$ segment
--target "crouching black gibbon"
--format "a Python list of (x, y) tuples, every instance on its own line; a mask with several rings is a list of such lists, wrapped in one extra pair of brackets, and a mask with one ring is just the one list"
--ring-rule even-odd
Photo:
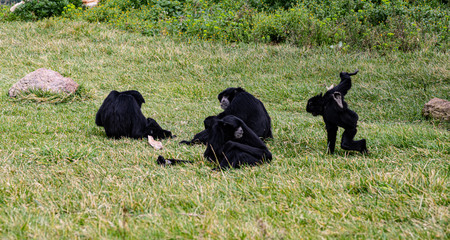
[(335, 149), (336, 138), (338, 127), (345, 128), (342, 136), (341, 145), (342, 149), (347, 150), (355, 150), (363, 153), (367, 153), (366, 140), (362, 139), (355, 142), (354, 137), (357, 132), (357, 127), (358, 115), (353, 111), (349, 109), (347, 104), (344, 100), (344, 97), (352, 85), (350, 76), (358, 74), (358, 70), (352, 73), (342, 72), (340, 74), (341, 82), (336, 86), (328, 90), (324, 95), (320, 94), (309, 99), (307, 104), (306, 111), (312, 114), (313, 116), (322, 115), (326, 126), (328, 151), (332, 155)]
[(234, 168), (238, 168), (242, 165), (257, 165), (266, 162), (270, 162), (272, 159), (272, 155), (265, 144), (250, 127), (248, 127), (244, 121), (237, 117), (232, 115), (228, 115), (221, 119), (215, 119), (208, 130), (209, 132), (207, 143), (207, 147), (204, 153), (205, 158), (213, 162), (217, 162), (222, 169), (230, 167)]
[(140, 138), (145, 138), (149, 135), (157, 139), (162, 139), (172, 137), (172, 133), (170, 131), (162, 129), (158, 123), (153, 118), (145, 118), (141, 111), (141, 105), (146, 102), (143, 97), (139, 92), (134, 90), (121, 92), (113, 90), (110, 93), (104, 101), (98, 111), (95, 118), (96, 125), (104, 127), (107, 137), (114, 138), (128, 137), (137, 139)]
[(215, 116), (207, 117), (204, 121), (205, 130), (202, 131), (196, 134), (192, 140), (179, 142), (181, 143), (190, 144), (201, 143), (206, 144), (209, 136), (208, 130), (214, 120), (223, 118), (230, 115), (233, 115), (241, 119), (248, 127), (254, 131), (258, 137), (265, 139), (269, 138), (273, 138), (271, 127), (271, 120), (262, 102), (239, 86), (238, 88), (228, 88), (218, 94), (218, 99), (223, 112)]
[[(204, 153), (204, 157), (208, 160), (219, 164), (219, 169), (225, 169), (230, 167), (234, 168), (238, 168), (243, 165), (247, 165), (252, 166), (272, 161), (272, 155), (262, 140), (257, 136), (255, 132), (246, 125), (242, 120), (237, 117), (232, 115), (228, 115), (221, 119), (217, 118), (212, 118), (208, 124), (208, 132), (207, 147)], [(160, 155), (157, 160), (157, 163), (164, 166), (182, 163), (188, 163), (190, 161), (173, 159), (165, 159)]]

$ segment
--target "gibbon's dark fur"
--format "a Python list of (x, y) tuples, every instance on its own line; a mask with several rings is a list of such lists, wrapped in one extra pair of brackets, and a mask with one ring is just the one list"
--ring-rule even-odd
[(207, 143), (207, 147), (204, 153), (205, 158), (213, 162), (217, 162), (222, 170), (229, 167), (238, 168), (242, 165), (251, 165), (251, 166), (272, 161), (272, 155), (265, 144), (242, 120), (237, 117), (229, 114), (221, 119), (214, 119), (214, 121), (208, 130), (209, 132)]
[(271, 119), (262, 102), (239, 86), (238, 88), (228, 88), (218, 94), (218, 99), (223, 110), (224, 111), (216, 116), (207, 117), (204, 122), (205, 128), (202, 132), (196, 134), (192, 140), (179, 142), (181, 143), (190, 144), (202, 143), (206, 144), (209, 135), (208, 128), (212, 121), (223, 118), (230, 115), (234, 115), (244, 121), (248, 127), (254, 131), (258, 137), (265, 139), (269, 138), (273, 138), (271, 126)]
[(181, 141), (180, 144), (185, 144), (189, 145), (198, 144), (206, 144), (208, 138), (208, 134), (209, 134), (208, 130), (217, 117), (218, 116), (208, 116), (204, 121), (204, 125), (205, 129), (202, 131), (196, 134), (195, 134), (193, 139), (189, 141), (185, 140)]
[(353, 111), (349, 109), (347, 104), (344, 100), (344, 97), (352, 85), (350, 76), (358, 74), (358, 70), (352, 73), (342, 72), (340, 74), (341, 82), (336, 86), (330, 89), (323, 95), (321, 93), (309, 99), (307, 104), (306, 111), (312, 114), (313, 116), (322, 115), (326, 126), (328, 153), (333, 154), (335, 149), (336, 138), (338, 127), (341, 127), (345, 129), (342, 136), (341, 147), (345, 150), (355, 150), (363, 153), (367, 153), (366, 140), (362, 139), (357, 141), (353, 140), (357, 132), (357, 127), (358, 115)]
[(141, 111), (141, 105), (146, 102), (143, 97), (139, 92), (134, 90), (121, 92), (113, 90), (110, 93), (104, 101), (98, 111), (95, 118), (96, 125), (104, 127), (107, 137), (114, 138), (128, 137), (137, 139), (140, 138), (145, 138), (149, 135), (156, 139), (162, 139), (172, 137), (172, 133), (170, 131), (162, 129), (158, 123), (153, 118), (145, 118)]
[(165, 159), (163, 156), (159, 155), (157, 159), (157, 164), (164, 166), (174, 165), (188, 163), (194, 163), (191, 161), (184, 160), (172, 159)]

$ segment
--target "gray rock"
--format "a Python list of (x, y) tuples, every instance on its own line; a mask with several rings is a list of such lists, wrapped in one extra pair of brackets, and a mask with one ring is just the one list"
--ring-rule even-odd
[(441, 120), (450, 121), (450, 101), (449, 101), (442, 99), (437, 98), (433, 98), (427, 103), (425, 105), (422, 111), (422, 114), (427, 117), (429, 117), (436, 118)]
[(72, 79), (63, 77), (62, 75), (55, 71), (43, 68), (37, 70), (28, 74), (10, 88), (8, 93), (10, 97), (14, 97), (21, 92), (25, 92), (32, 89), (37, 90), (41, 90), (59, 93), (65, 92), (66, 93), (74, 93), (78, 89), (79, 85), (74, 81)]

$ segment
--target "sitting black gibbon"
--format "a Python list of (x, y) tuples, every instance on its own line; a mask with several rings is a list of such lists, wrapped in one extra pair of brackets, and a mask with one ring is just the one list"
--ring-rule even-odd
[(207, 143), (207, 147), (204, 153), (204, 157), (210, 161), (218, 163), (221, 169), (224, 169), (229, 167), (238, 168), (242, 165), (249, 165), (251, 166), (272, 161), (272, 155), (265, 144), (252, 129), (247, 126), (244, 121), (237, 117), (229, 114), (221, 119), (216, 118), (210, 126), (208, 130), (209, 132)]
[(201, 143), (206, 144), (209, 134), (208, 129), (213, 121), (217, 119), (221, 119), (226, 116), (233, 115), (239, 118), (246, 123), (247, 126), (255, 132), (257, 136), (264, 139), (273, 138), (271, 127), (271, 119), (262, 102), (239, 86), (238, 88), (227, 88), (218, 95), (218, 99), (223, 112), (215, 116), (209, 116), (204, 121), (205, 129), (199, 133), (197, 133), (191, 141), (183, 141), (179, 143), (192, 144)]
[(146, 102), (143, 97), (139, 92), (134, 90), (121, 92), (113, 90), (106, 98), (97, 112), (95, 121), (96, 125), (104, 127), (107, 137), (114, 138), (128, 137), (137, 139), (140, 138), (145, 138), (149, 135), (157, 139), (162, 139), (172, 137), (172, 133), (170, 131), (162, 129), (158, 123), (153, 118), (145, 118), (141, 111), (141, 105)]
[(306, 111), (312, 114), (313, 116), (322, 115), (326, 126), (328, 151), (332, 155), (335, 149), (336, 138), (338, 127), (341, 127), (345, 129), (342, 136), (341, 147), (345, 150), (354, 150), (363, 153), (367, 153), (366, 140), (362, 139), (357, 141), (353, 140), (357, 132), (357, 127), (358, 115), (353, 111), (349, 109), (347, 104), (344, 100), (344, 97), (352, 85), (350, 76), (357, 74), (359, 69), (352, 73), (342, 72), (340, 74), (341, 82), (336, 86), (328, 90), (324, 95), (320, 94), (309, 99), (307, 104)]

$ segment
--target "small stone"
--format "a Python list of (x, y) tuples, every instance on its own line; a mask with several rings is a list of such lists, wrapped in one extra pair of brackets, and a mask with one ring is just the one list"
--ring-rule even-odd
[(449, 121), (450, 121), (450, 101), (449, 101), (442, 99), (437, 98), (433, 98), (427, 103), (425, 105), (422, 111), (422, 114), (426, 117), (430, 117), (442, 120)]
[(76, 82), (69, 78), (63, 77), (62, 75), (55, 71), (43, 68), (37, 70), (28, 74), (10, 88), (8, 93), (10, 97), (14, 97), (21, 92), (26, 92), (30, 90), (41, 90), (53, 92), (58, 93), (73, 93), (77, 90), (79, 86)]

